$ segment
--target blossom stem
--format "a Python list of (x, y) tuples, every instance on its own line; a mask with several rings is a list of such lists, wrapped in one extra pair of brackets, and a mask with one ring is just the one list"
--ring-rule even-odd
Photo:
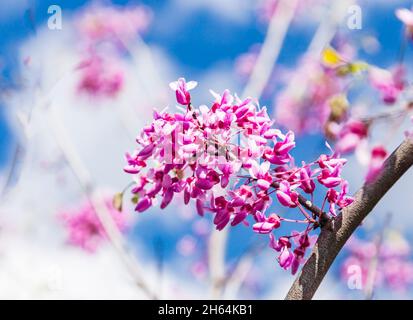
[(300, 220), (292, 219), (284, 218), (280, 217), (281, 222), (282, 221), (296, 223), (306, 223), (306, 224), (311, 222), (312, 221), (306, 220)]
[(336, 217), (330, 220), (327, 225), (323, 228), (310, 256), (289, 291), (286, 297), (287, 300), (307, 300), (313, 297), (337, 255), (351, 235), (382, 198), (413, 164), (413, 141), (407, 138), (388, 158), (384, 163), (382, 170), (374, 181), (365, 183), (363, 187), (356, 193), (354, 202), (349, 206), (343, 209), (341, 213)]
[(298, 204), (298, 207), (303, 214), (307, 219), (309, 222), (313, 223), (317, 222), (312, 218), (311, 218), (302, 206), (301, 204)]

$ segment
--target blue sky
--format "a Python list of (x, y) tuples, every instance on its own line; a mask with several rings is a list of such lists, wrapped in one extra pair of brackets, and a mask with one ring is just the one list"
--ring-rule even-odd
[[(150, 44), (155, 44), (165, 50), (180, 67), (179, 72), (188, 78), (195, 78), (218, 63), (232, 63), (240, 53), (246, 52), (251, 45), (262, 41), (266, 27), (256, 19), (255, 12), (251, 11), (239, 19), (228, 18), (225, 14), (220, 15), (204, 6), (185, 14), (173, 1), (157, 1), (146, 0), (141, 2), (151, 7), (154, 13), (154, 20), (145, 37), (146, 41)], [(63, 18), (88, 2), (79, 0), (63, 1), (43, 0), (39, 1), (29, 0), (19, 0), (14, 2), (2, 2), (1, 6), (4, 13), (0, 16), (0, 50), (2, 86), (11, 87), (18, 85), (17, 64), (19, 43), (35, 32), (35, 26), (43, 24), (48, 19), (47, 9), (50, 4), (57, 4), (61, 6), (63, 13)], [(371, 8), (371, 2), (367, 1), (370, 7), (363, 11), (364, 26), (362, 31), (353, 30), (355, 38), (372, 31), (377, 36), (382, 45), (381, 50), (378, 54), (368, 57), (369, 61), (383, 65), (388, 65), (398, 54), (401, 25), (394, 16), (393, 12), (387, 6)], [(307, 27), (299, 27), (291, 29), (280, 56), (279, 62), (284, 65), (294, 65), (298, 56), (305, 50), (315, 26), (311, 25)], [(0, 111), (0, 165), (4, 164), (12, 137), (9, 131), (2, 111)], [(135, 1), (112, 1), (116, 4), (139, 3)], [(170, 24), (180, 24), (171, 29)], [(11, 4), (12, 8), (6, 8)]]

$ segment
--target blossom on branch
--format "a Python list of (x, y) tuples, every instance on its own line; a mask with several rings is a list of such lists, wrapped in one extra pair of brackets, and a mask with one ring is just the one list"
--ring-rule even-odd
[[(131, 153), (126, 154), (125, 172), (134, 176), (135, 185), (131, 191), (138, 199), (135, 211), (144, 212), (160, 201), (161, 210), (171, 203), (175, 195), (182, 193), (185, 205), (194, 199), (199, 216), (211, 213), (217, 230), (222, 230), (230, 224), (234, 226), (240, 224), (249, 225), (248, 219), (254, 220), (252, 230), (259, 234), (269, 234), (272, 248), (281, 253), (278, 260), (282, 267), (295, 273), (303, 260), (306, 250), (310, 245), (308, 239), (310, 231), (322, 225), (325, 218), (324, 205), (316, 210), (316, 206), (312, 204), (316, 189), (325, 193), (323, 204), (328, 199), (330, 204), (344, 208), (352, 202), (352, 198), (347, 195), (347, 183), (341, 176), (342, 168), (347, 161), (334, 152), (329, 155), (321, 155), (317, 161), (296, 166), (294, 158), (291, 153), (296, 146), (294, 133), (290, 131), (285, 134), (273, 126), (273, 122), (269, 117), (265, 107), (261, 108), (249, 98), (242, 100), (226, 90), (220, 95), (212, 92), (215, 99), (210, 107), (202, 105), (198, 108), (194, 108), (189, 90), (196, 86), (196, 82), (187, 82), (181, 78), (169, 86), (175, 91), (177, 101), (180, 105), (175, 112), (170, 112), (166, 109), (154, 112), (152, 123), (142, 129), (136, 140), (138, 148)], [(306, 225), (305, 230), (297, 234), (281, 237), (276, 241), (273, 232), (288, 222), (294, 222)], [(266, 214), (274, 199), (283, 207), (293, 209), (298, 215), (297, 219), (284, 218), (277, 213)], [(292, 252), (290, 238), (298, 238), (296, 246)], [(312, 201), (304, 200), (300, 190), (311, 196)], [(337, 195), (328, 197), (334, 190)], [(335, 191), (335, 187), (341, 187), (340, 191)]]

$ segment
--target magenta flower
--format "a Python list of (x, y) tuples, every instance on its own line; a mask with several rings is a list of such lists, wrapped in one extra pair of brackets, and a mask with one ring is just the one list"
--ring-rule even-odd
[(327, 168), (322, 169), (320, 174), (317, 178), (319, 182), (328, 188), (332, 188), (338, 186), (342, 182), (342, 178), (340, 177), (342, 165), (341, 164), (337, 164), (334, 168), (331, 169)]
[(125, 46), (121, 41), (130, 41), (139, 33), (144, 32), (151, 20), (151, 13), (148, 8), (141, 6), (136, 6), (123, 8), (119, 8), (100, 6), (94, 6), (86, 9), (82, 16), (78, 17), (77, 26), (81, 35), (91, 42), (96, 43), (103, 41), (110, 41), (121, 47)]
[(387, 157), (387, 152), (384, 146), (379, 145), (379, 146), (374, 147), (371, 152), (371, 157), (366, 178), (366, 182), (370, 183), (370, 182), (374, 181), (380, 172), (382, 168), (383, 163)]
[(292, 188), (290, 185), (290, 183), (286, 181), (282, 181), (279, 185), (279, 187), (276, 192), (277, 198), (282, 205), (284, 206), (293, 208), (297, 206), (298, 202), (298, 196), (296, 192), (291, 190)]
[(335, 205), (338, 205), (341, 209), (346, 207), (352, 203), (353, 201), (354, 203), (354, 198), (347, 195), (348, 193), (348, 184), (345, 180), (342, 184), (342, 188), (340, 193), (333, 189), (329, 189), (327, 193), (327, 199), (330, 204), (330, 208), (329, 212), (334, 216), (338, 215), (336, 214)]
[[(259, 234), (269, 234), (272, 239), (272, 232), (280, 227), (281, 221), (290, 223), (299, 222), (308, 225), (301, 235), (281, 236), (269, 244), (279, 253), (278, 261), (283, 268), (296, 272), (303, 259), (305, 251), (308, 246), (308, 232), (319, 226), (319, 218), (302, 206), (296, 211), (302, 218), (294, 219), (281, 217), (276, 214), (265, 215), (272, 202), (272, 198), (276, 197), (281, 205), (288, 208), (296, 208), (299, 204), (299, 191), (311, 194), (312, 202), (318, 186), (316, 182), (329, 188), (324, 197), (334, 197), (330, 204), (345, 206), (352, 202), (347, 195), (347, 186), (341, 176), (341, 169), (346, 162), (334, 152), (330, 155), (321, 155), (318, 160), (297, 167), (290, 153), (295, 146), (295, 134), (291, 131), (283, 134), (269, 117), (265, 107), (259, 108), (250, 97), (242, 101), (227, 90), (220, 95), (213, 92), (214, 100), (210, 106), (202, 105), (197, 108), (193, 105), (188, 91), (195, 86), (195, 82), (186, 83), (182, 77), (170, 86), (175, 90), (178, 103), (188, 108), (177, 107), (178, 112), (154, 111), (152, 123), (142, 129), (136, 140), (138, 146), (135, 151), (126, 154), (125, 172), (134, 175), (135, 184), (131, 191), (139, 198), (135, 210), (142, 213), (156, 203), (160, 203), (160, 208), (164, 209), (176, 198), (183, 199), (183, 204), (190, 204), (192, 200), (199, 215), (203, 216), (211, 212), (216, 230), (221, 230), (229, 225), (233, 226), (242, 225), (250, 227), (249, 220), (253, 220), (252, 231)], [(291, 249), (290, 237), (301, 239), (294, 250)], [(334, 188), (342, 184), (342, 190), (339, 194)], [(182, 197), (175, 196), (182, 193)]]
[(275, 214), (271, 214), (268, 218), (260, 219), (261, 221), (258, 222), (253, 225), (253, 231), (262, 234), (267, 234), (280, 227), (280, 220), (279, 216)]
[(252, 165), (250, 169), (249, 170), (251, 177), (257, 180), (257, 185), (260, 189), (264, 190), (268, 190), (270, 187), (272, 182), (272, 178), (269, 173), (270, 163), (268, 162), (264, 162), (259, 165), (256, 161), (252, 161)]
[(135, 210), (139, 212), (142, 212), (148, 209), (152, 204), (151, 198), (147, 197), (149, 196), (144, 196), (143, 198), (139, 200), (136, 206)]
[(345, 124), (342, 128), (339, 133), (338, 140), (336, 143), (335, 147), (337, 151), (342, 154), (349, 153), (353, 152), (356, 148), (367, 136), (368, 132), (368, 128), (367, 124), (362, 121), (352, 120)]
[(346, 282), (350, 274), (350, 267), (359, 266), (361, 273), (361, 280), (363, 285), (366, 285), (370, 275), (371, 265), (372, 261), (377, 257), (379, 262), (375, 270), (375, 287), (383, 287), (388, 290), (405, 291), (412, 287), (413, 283), (413, 263), (411, 259), (411, 249), (409, 244), (403, 236), (392, 229), (384, 238), (378, 248), (376, 241), (367, 241), (356, 238), (351, 238), (346, 247), (349, 254), (342, 265), (341, 270), (341, 276)]
[(288, 163), (292, 159), (289, 153), (295, 146), (294, 137), (294, 133), (290, 131), (285, 136), (281, 135), (282, 140), (275, 143), (273, 150), (266, 150), (263, 157), (271, 163), (281, 165)]
[(390, 71), (374, 67), (369, 68), (369, 78), (372, 85), (375, 88), (380, 92), (383, 101), (387, 104), (393, 104), (397, 101), (398, 97), (404, 88), (404, 77), (405, 71), (403, 65), (397, 65), (394, 69)]
[(124, 77), (123, 72), (114, 59), (103, 58), (93, 52), (86, 60), (80, 63), (78, 68), (81, 75), (80, 81), (78, 85), (78, 90), (82, 93), (86, 93), (93, 96), (100, 96), (113, 97), (117, 95), (123, 87)]
[[(103, 227), (91, 203), (87, 201), (79, 207), (72, 210), (65, 210), (59, 213), (58, 214), (58, 218), (63, 222), (68, 234), (68, 243), (81, 248), (91, 253), (95, 252), (102, 243), (103, 243), (107, 236)], [(112, 206), (112, 197), (108, 197), (104, 200), (106, 206), (119, 230), (123, 232), (126, 230), (127, 224), (125, 213), (119, 211)]]
[(303, 168), (301, 168), (299, 172), (300, 176), (300, 188), (305, 192), (309, 194), (311, 194), (314, 192), (315, 188), (316, 187), (314, 182), (311, 177), (312, 177), (312, 174), (310, 166), (305, 166), (305, 163), (303, 163)]
[(189, 90), (193, 89), (197, 86), (197, 82), (195, 81), (190, 81), (187, 83), (184, 78), (179, 78), (178, 80), (169, 84), (170, 88), (175, 91), (176, 95), (177, 102), (182, 105), (189, 105), (191, 102), (191, 97), (189, 93)]

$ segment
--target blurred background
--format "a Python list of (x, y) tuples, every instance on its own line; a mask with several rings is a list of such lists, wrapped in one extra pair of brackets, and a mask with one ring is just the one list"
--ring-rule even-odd
[[(127, 191), (122, 213), (113, 208), (112, 198), (132, 181), (123, 171), (125, 152), (133, 150), (137, 133), (152, 118), (152, 110), (175, 105), (175, 96), (167, 85), (181, 76), (200, 83), (192, 93), (194, 105), (209, 104), (214, 100), (208, 89), (218, 92), (228, 89), (241, 95), (249, 81), (254, 65), (272, 19), (277, 13), (277, 0), (209, 0), (111, 1), (3, 0), (0, 7), (0, 298), (45, 299), (78, 298), (147, 299), (146, 286), (159, 297), (174, 299), (198, 299), (211, 297), (211, 219), (198, 217), (193, 208), (176, 201), (165, 210), (154, 208), (139, 214), (135, 211)], [(411, 73), (412, 45), (405, 41), (403, 25), (394, 13), (397, 8), (410, 8), (412, 1), (394, 0), (327, 1), (317, 0), (300, 0), (291, 21), (280, 13), (278, 19), (288, 25), (275, 66), (269, 65), (271, 72), (259, 100), (277, 120), (281, 94), (289, 87), (294, 91), (294, 75), (312, 43), (322, 47), (330, 43), (340, 47), (345, 54), (386, 69), (398, 63), (402, 54), (407, 73)], [(340, 254), (317, 294), (317, 299), (364, 299), (369, 295), (363, 288), (349, 284), (346, 266), (353, 263), (371, 263), (378, 243), (385, 243), (388, 254), (377, 262), (389, 268), (374, 286), (374, 298), (412, 299), (413, 268), (411, 264), (410, 244), (413, 238), (413, 219), (410, 198), (413, 185), (413, 172), (408, 172), (384, 198), (357, 232), (357, 239)], [(228, 279), (221, 298), (279, 299), (284, 297), (295, 277), (279, 267), (273, 251), (267, 248), (267, 238), (257, 236), (242, 224), (230, 230), (225, 253), (225, 264), (216, 268)], [(310, 162), (326, 151), (324, 133), (308, 118), (310, 125), (298, 137), (294, 157)], [(409, 117), (377, 123), (370, 137), (370, 146), (380, 141), (391, 152), (402, 140), (404, 131), (410, 127)], [(349, 162), (344, 172), (352, 193), (362, 185), (367, 168), (366, 150), (361, 149), (348, 156)], [(373, 114), (389, 107), (381, 105), (379, 94), (361, 85), (348, 96), (353, 106), (373, 106)], [(90, 202), (103, 204), (112, 220), (113, 233), (109, 241), (102, 231)], [(362, 28), (350, 28), (348, 24), (352, 4), (361, 8)], [(386, 264), (389, 257), (397, 256), (403, 263), (393, 260)], [(288, 128), (294, 125), (280, 121), (278, 125)]]

